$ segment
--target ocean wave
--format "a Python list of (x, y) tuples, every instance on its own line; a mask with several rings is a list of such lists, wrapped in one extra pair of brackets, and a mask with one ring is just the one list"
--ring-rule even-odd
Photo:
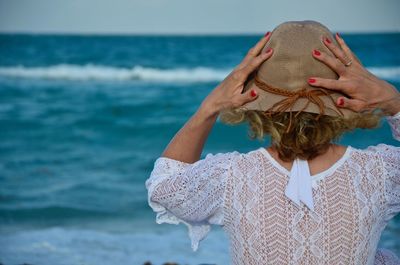
[(368, 70), (377, 76), (383, 79), (395, 81), (400, 81), (400, 68), (399, 66), (395, 66), (393, 67), (369, 67)]
[[(20, 66), (0, 67), (0, 76), (26, 78), (54, 79), (69, 80), (137, 80), (160, 82), (203, 82), (222, 81), (229, 73), (231, 69), (222, 69), (206, 67), (162, 69), (139, 66), (135, 66), (131, 68), (114, 67), (90, 64), (84, 65), (59, 64), (45, 67), (30, 67)], [(390, 67), (372, 67), (366, 68), (371, 72), (381, 78), (394, 81), (400, 81), (400, 66), (394, 66)]]
[(207, 243), (202, 244), (195, 256), (190, 247), (190, 241), (185, 228), (177, 229), (170, 227), (161, 228), (152, 220), (153, 225), (147, 225), (143, 228), (143, 224), (130, 221), (117, 222), (101, 223), (79, 223), (79, 228), (75, 225), (63, 227), (58, 226), (34, 228), (28, 230), (20, 229), (14, 232), (0, 233), (0, 257), (2, 264), (32, 264), (53, 265), (88, 264), (105, 265), (112, 264), (116, 265), (135, 264), (143, 264), (149, 260), (152, 264), (167, 264), (166, 261), (173, 261), (179, 264), (229, 264), (228, 246), (226, 237), (221, 229), (215, 229), (207, 238)]
[(78, 218), (82, 219), (87, 218), (98, 218), (96, 219), (105, 218), (111, 216), (115, 216), (115, 212), (104, 209), (92, 209), (76, 206), (77, 207), (59, 206), (46, 206), (48, 207), (34, 208), (4, 209), (4, 207), (0, 208), (0, 221), (4, 221), (3, 217), (12, 218), (16, 222), (27, 220), (31, 221), (44, 219), (51, 220), (56, 220), (72, 218)]
[(229, 74), (229, 69), (218, 69), (205, 67), (185, 68), (180, 68), (162, 69), (139, 66), (135, 66), (131, 68), (126, 68), (106, 66), (89, 64), (85, 65), (77, 65), (62, 64), (44, 67), (28, 67), (22, 66), (0, 67), (0, 76), (28, 78), (53, 79), (76, 80), (139, 80), (165, 82), (202, 82), (219, 81), (225, 78)]

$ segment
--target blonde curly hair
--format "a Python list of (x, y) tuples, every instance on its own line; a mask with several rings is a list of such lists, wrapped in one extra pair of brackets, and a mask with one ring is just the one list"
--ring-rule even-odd
[(343, 133), (353, 130), (357, 128), (368, 129), (376, 128), (380, 125), (380, 121), (384, 114), (380, 112), (372, 112), (358, 113), (352, 117), (347, 119), (340, 116), (335, 116), (321, 115), (318, 121), (316, 118), (318, 114), (314, 113), (304, 112), (298, 113), (293, 111), (292, 115), (298, 114), (293, 120), (288, 130), (290, 112), (281, 112), (268, 115), (261, 111), (255, 110), (231, 109), (221, 112), (220, 117), (221, 122), (232, 125), (247, 122), (249, 123), (249, 135), (251, 139), (262, 139), (267, 135), (271, 135), (271, 145), (277, 149), (280, 160), (289, 162), (298, 157), (301, 159), (311, 159), (325, 152), (333, 140), (337, 141)]

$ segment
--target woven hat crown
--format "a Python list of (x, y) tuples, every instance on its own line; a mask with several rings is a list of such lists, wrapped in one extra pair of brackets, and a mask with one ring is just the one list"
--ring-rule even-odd
[(273, 53), (271, 57), (262, 64), (249, 78), (244, 86), (243, 93), (250, 89), (256, 89), (259, 95), (256, 100), (244, 105), (242, 108), (249, 110), (260, 110), (270, 114), (275, 112), (302, 111), (324, 115), (349, 117), (353, 112), (345, 109), (338, 109), (335, 103), (337, 98), (344, 95), (335, 91), (309, 85), (307, 80), (311, 77), (318, 77), (330, 79), (338, 79), (338, 75), (332, 69), (322, 62), (314, 58), (312, 55), (313, 50), (316, 49), (334, 57), (334, 55), (325, 45), (323, 41), (323, 37), (328, 37), (334, 45), (338, 45), (330, 30), (325, 26), (318, 22), (309, 20), (303, 21), (291, 21), (285, 22), (279, 25), (271, 32), (271, 36), (262, 51), (263, 53), (269, 47), (273, 48)]

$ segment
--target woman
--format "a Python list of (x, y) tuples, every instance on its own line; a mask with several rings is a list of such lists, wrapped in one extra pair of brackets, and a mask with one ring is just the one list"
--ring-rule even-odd
[[(338, 34), (333, 38), (326, 27), (314, 21), (295, 21), (282, 23), (271, 33), (267, 33), (247, 54), (241, 63), (206, 97), (197, 111), (173, 138), (155, 165), (150, 177), (146, 182), (149, 204), (157, 214), (157, 223), (176, 223), (183, 222), (188, 226), (193, 250), (197, 249), (199, 241), (209, 232), (211, 224), (221, 225), (229, 236), (232, 264), (395, 264), (399, 261), (392, 252), (376, 249), (380, 234), (389, 220), (400, 211), (400, 148), (383, 144), (362, 149), (331, 143), (344, 132), (357, 128), (372, 128), (378, 126), (380, 115), (367, 110), (379, 108), (388, 119), (394, 137), (400, 141), (400, 94), (393, 86), (368, 72)], [(220, 113), (224, 122), (233, 123), (248, 121), (254, 137), (261, 137), (270, 133), (272, 140), (271, 146), (246, 153), (234, 152), (212, 155), (200, 160), (202, 149), (209, 133)], [(323, 75), (308, 76), (306, 87), (298, 91), (288, 87), (302, 83), (310, 68)], [(269, 77), (274, 77), (286, 88), (272, 87)]]

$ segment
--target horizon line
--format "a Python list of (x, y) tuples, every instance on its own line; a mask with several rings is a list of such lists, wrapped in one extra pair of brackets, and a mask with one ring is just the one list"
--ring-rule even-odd
[[(0, 31), (0, 35), (45, 35), (59, 35), (82, 36), (258, 36), (256, 35), (263, 36), (266, 32), (199, 32), (195, 33), (183, 32), (91, 32), (63, 31), (45, 31), (41, 32), (37, 31)], [(356, 35), (371, 34), (399, 34), (400, 30), (396, 30), (380, 31), (374, 30), (376, 31), (338, 31), (342, 34), (352, 34)], [(331, 31), (334, 35), (337, 31)]]

